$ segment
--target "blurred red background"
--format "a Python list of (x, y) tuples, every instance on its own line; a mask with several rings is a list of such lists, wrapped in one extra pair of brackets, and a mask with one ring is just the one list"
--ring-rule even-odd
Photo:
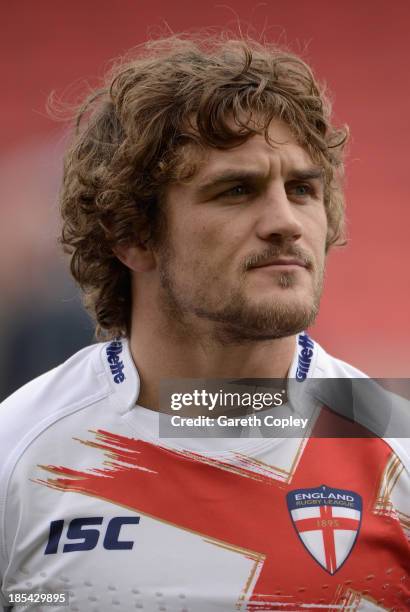
[[(47, 300), (55, 311), (77, 302), (75, 290), (66, 283), (55, 242), (58, 231), (56, 204), (66, 126), (49, 118), (45, 103), (51, 90), (72, 101), (87, 81), (92, 84), (103, 74), (111, 59), (153, 35), (212, 26), (227, 26), (236, 30), (238, 19), (244, 32), (250, 31), (288, 46), (311, 63), (320, 79), (325, 80), (333, 96), (336, 121), (350, 125), (352, 137), (349, 149), (346, 186), (349, 245), (330, 254), (322, 311), (312, 333), (330, 352), (373, 375), (383, 377), (409, 377), (410, 338), (409, 329), (410, 283), (408, 271), (410, 248), (407, 231), (410, 225), (408, 150), (409, 65), (410, 47), (409, 35), (410, 5), (406, 0), (367, 0), (361, 1), (297, 0), (258, 2), (231, 0), (226, 4), (211, 2), (206, 5), (180, 0), (120, 0), (95, 0), (66, 2), (18, 0), (1, 9), (4, 28), (0, 58), (2, 90), (0, 177), (2, 222), (0, 226), (0, 318), (5, 338), (11, 338), (16, 324), (21, 336), (35, 309)], [(0, 357), (4, 380), (10, 355), (5, 342)], [(42, 341), (36, 340), (37, 369), (49, 367), (50, 363), (40, 364)], [(40, 339), (48, 333), (48, 324), (38, 322)], [(23, 313), (15, 323), (16, 313)]]

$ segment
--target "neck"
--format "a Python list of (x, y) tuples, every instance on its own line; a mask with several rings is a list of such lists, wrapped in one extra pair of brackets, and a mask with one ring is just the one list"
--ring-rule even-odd
[(223, 345), (213, 327), (213, 332), (196, 329), (195, 333), (187, 327), (181, 328), (176, 325), (162, 324), (149, 317), (143, 317), (141, 311), (132, 326), (130, 341), (131, 352), (141, 378), (141, 389), (138, 404), (154, 410), (159, 410), (159, 385), (162, 378), (286, 378), (295, 352), (295, 336), (265, 340), (232, 341)]

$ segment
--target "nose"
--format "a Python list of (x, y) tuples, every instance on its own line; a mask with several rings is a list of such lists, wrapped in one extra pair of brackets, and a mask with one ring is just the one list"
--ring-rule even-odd
[(302, 233), (302, 226), (301, 221), (297, 212), (297, 207), (301, 206), (289, 200), (284, 184), (277, 184), (269, 189), (264, 195), (259, 202), (260, 207), (258, 211), (258, 217), (256, 227), (258, 236), (264, 240), (288, 240), (295, 241), (301, 237)]

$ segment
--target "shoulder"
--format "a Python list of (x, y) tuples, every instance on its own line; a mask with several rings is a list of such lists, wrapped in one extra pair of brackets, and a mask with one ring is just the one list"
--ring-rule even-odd
[[(16, 391), (8, 398), (0, 404), (0, 419), (4, 419), (11, 415), (16, 419), (16, 412), (24, 412), (26, 417), (34, 407), (36, 411), (36, 419), (41, 418), (43, 410), (50, 411), (50, 404), (55, 410), (82, 400), (87, 396), (101, 392), (98, 382), (102, 368), (100, 355), (105, 344), (95, 344), (81, 350), (57, 367), (34, 379)], [(48, 406), (45, 410), (45, 402)]]
[(122, 339), (103, 343), (98, 343), (83, 349), (62, 364), (25, 385), (0, 404), (0, 475), (9, 466), (17, 461), (29, 444), (58, 421), (91, 406), (102, 403), (108, 398), (120, 409), (125, 411), (134, 404), (139, 391), (139, 378), (131, 356), (127, 340)]
[[(324, 382), (326, 392), (336, 399), (337, 412), (343, 414), (350, 407), (354, 415), (355, 420), (363, 425), (384, 441), (399, 459), (405, 471), (410, 475), (410, 404), (409, 400), (385, 386), (383, 379), (371, 379), (364, 372), (349, 364), (328, 354), (319, 344), (315, 342), (316, 358), (315, 366), (312, 372), (312, 377), (320, 379), (333, 379), (328, 383)], [(339, 405), (341, 397), (343, 406)]]
[(109, 393), (109, 387), (102, 357), (102, 353), (106, 344), (95, 344), (79, 351), (64, 363), (25, 385), (0, 404), (0, 472), (10, 460), (17, 447), (22, 449), (36, 436), (63, 415), (102, 399)]

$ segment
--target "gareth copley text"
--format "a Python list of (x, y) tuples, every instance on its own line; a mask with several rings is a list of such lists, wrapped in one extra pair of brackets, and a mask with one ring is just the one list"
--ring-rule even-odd
[(228, 417), (225, 415), (220, 415), (216, 419), (208, 416), (184, 417), (177, 415), (171, 416), (171, 425), (174, 427), (213, 427), (217, 426), (224, 427), (260, 427), (265, 426), (283, 429), (290, 428), (300, 428), (305, 429), (309, 419), (297, 418), (292, 416), (286, 417), (275, 417), (272, 415), (265, 415), (263, 418), (256, 415), (249, 415), (241, 417)]

